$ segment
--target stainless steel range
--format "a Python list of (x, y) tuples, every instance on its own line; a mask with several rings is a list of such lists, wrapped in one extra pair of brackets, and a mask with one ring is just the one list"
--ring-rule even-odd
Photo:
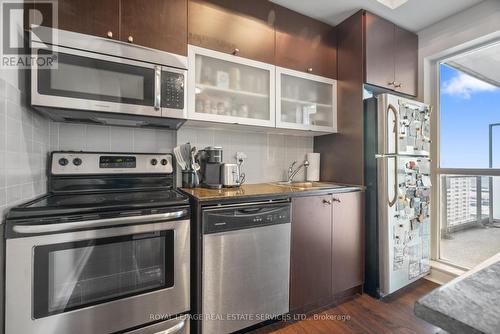
[(121, 154), (69, 152), (53, 152), (50, 159), (49, 194), (26, 204), (13, 208), (8, 214), (6, 224), (6, 333), (43, 334), (91, 333), (189, 333), (189, 324), (186, 315), (190, 308), (190, 228), (188, 199), (176, 191), (172, 156), (168, 154)]

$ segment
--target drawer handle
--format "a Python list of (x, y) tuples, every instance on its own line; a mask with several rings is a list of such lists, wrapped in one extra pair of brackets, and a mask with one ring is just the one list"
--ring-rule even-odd
[(232, 53), (234, 55), (238, 55), (240, 52), (241, 51), (237, 48), (235, 48)]
[(183, 322), (178, 323), (175, 325), (165, 330), (155, 333), (156, 334), (172, 334), (178, 332), (185, 327), (185, 320), (181, 321)]
[(133, 43), (134, 41), (134, 40), (133, 36), (128, 36), (128, 41), (129, 43)]
[(335, 202), (341, 203), (341, 200), (337, 198), (334, 197), (333, 200)]
[(113, 38), (113, 32), (112, 31), (108, 31), (106, 35), (108, 38)]
[(331, 205), (332, 203), (332, 201), (330, 200), (323, 199), (323, 204), (326, 204)]

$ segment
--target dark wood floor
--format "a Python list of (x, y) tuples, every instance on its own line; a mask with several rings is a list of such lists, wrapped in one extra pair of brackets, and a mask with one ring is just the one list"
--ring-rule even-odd
[[(413, 306), (416, 300), (438, 286), (438, 285), (427, 280), (422, 279), (384, 300), (377, 300), (366, 295), (358, 296), (347, 302), (335, 307), (310, 316), (305, 320), (289, 323), (277, 323), (270, 326), (253, 331), (252, 334), (320, 334), (371, 333), (375, 334), (396, 333), (407, 334), (414, 333), (431, 334), (438, 333), (439, 329), (415, 317), (413, 311)], [(344, 320), (337, 318), (344, 316)]]

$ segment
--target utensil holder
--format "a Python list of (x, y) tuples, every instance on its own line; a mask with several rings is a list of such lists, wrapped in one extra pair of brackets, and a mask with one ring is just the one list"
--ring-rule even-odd
[(192, 170), (185, 170), (187, 171), (182, 171), (182, 187), (185, 188), (196, 188), (198, 185), (198, 177), (196, 171)]

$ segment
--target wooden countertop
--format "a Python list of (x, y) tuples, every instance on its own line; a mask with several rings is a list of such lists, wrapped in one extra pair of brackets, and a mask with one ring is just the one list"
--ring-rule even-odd
[[(310, 182), (308, 183), (297, 183), (293, 185), (279, 185), (275, 183), (245, 184), (239, 187), (235, 188), (209, 189), (205, 188), (181, 188), (182, 191), (188, 195), (202, 201), (218, 199), (226, 199), (248, 197), (275, 196), (298, 195), (314, 193), (327, 193), (353, 191), (363, 190), (361, 186), (340, 184), (332, 182)], [(328, 185), (335, 185), (329, 188)]]

